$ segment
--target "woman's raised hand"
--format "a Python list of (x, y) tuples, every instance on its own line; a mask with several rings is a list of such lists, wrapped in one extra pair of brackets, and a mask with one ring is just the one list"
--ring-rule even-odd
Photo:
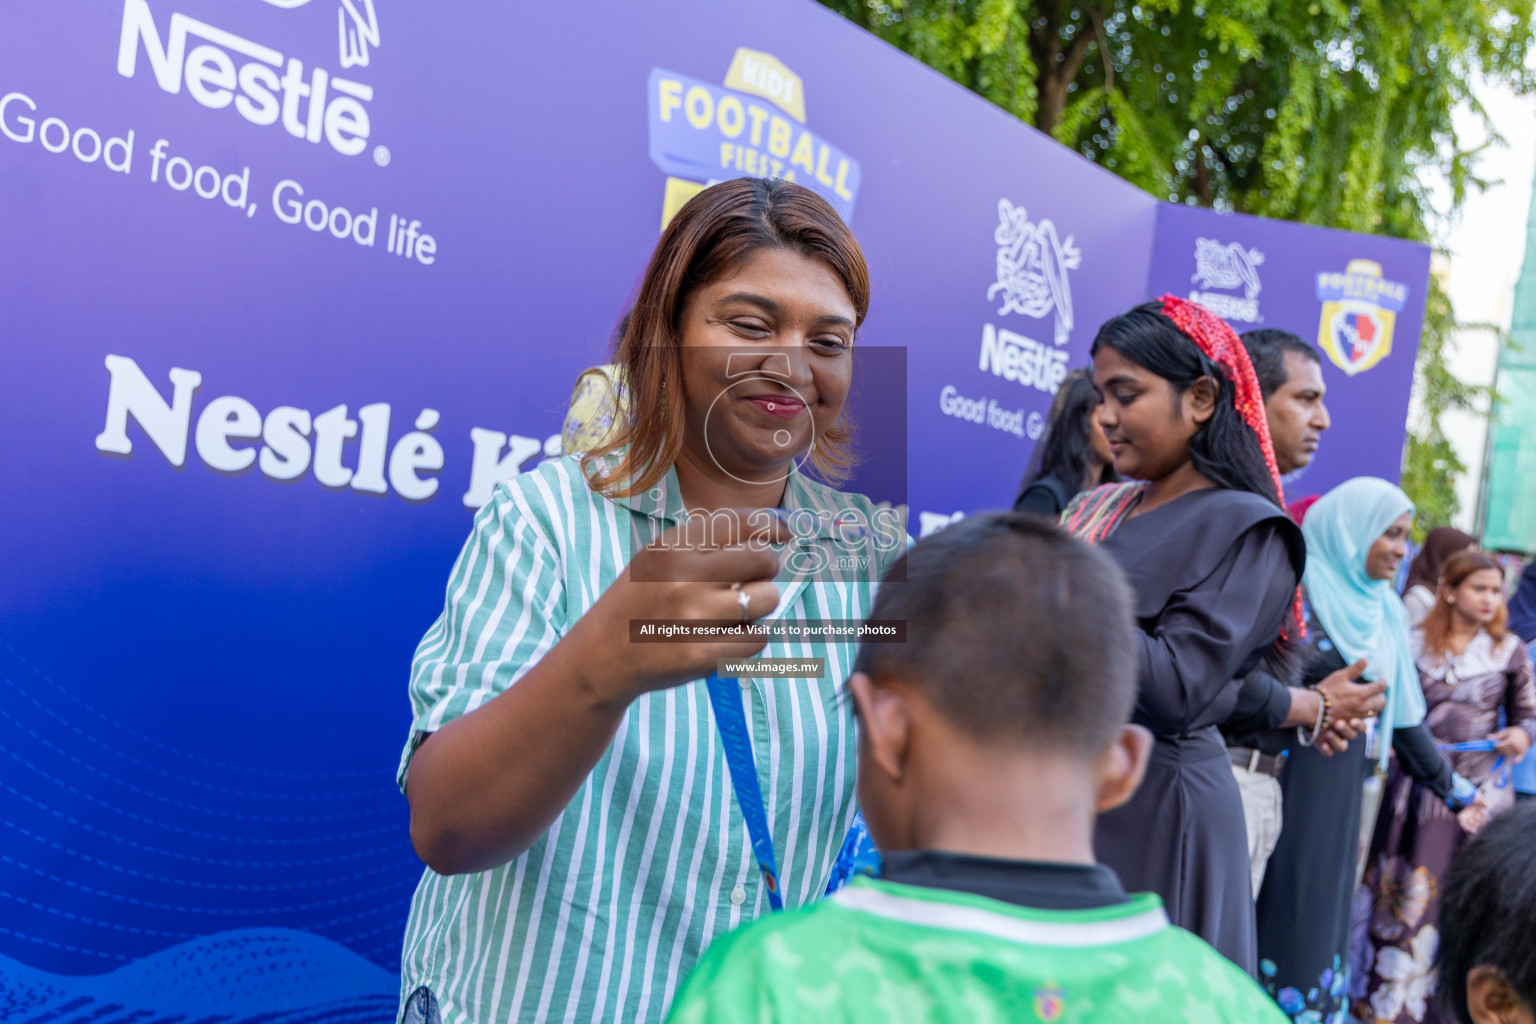
[(760, 619), (776, 609), (780, 595), (774, 580), (779, 570), (779, 556), (774, 546), (788, 543), (792, 534), (777, 510), (728, 509), (693, 517), (666, 532), (635, 554), (622, 573), (571, 630), (567, 640), (577, 640), (588, 685), (619, 700), (631, 700), (647, 691), (667, 688), (708, 675), (720, 658), (744, 658), (763, 650), (767, 637), (705, 641), (641, 641), (631, 633), (631, 624), (646, 620), (709, 620), (732, 622)]

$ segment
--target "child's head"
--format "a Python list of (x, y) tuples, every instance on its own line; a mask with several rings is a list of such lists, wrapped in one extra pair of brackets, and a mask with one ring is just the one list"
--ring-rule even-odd
[(1524, 803), (1496, 817), (1461, 850), (1443, 881), (1441, 894), (1438, 986), (1443, 1002), (1463, 1024), (1532, 1024), (1536, 1019), (1536, 805)]
[[(859, 799), (876, 845), (891, 850), (908, 848), (913, 815), (935, 810), (919, 807), (924, 783), (964, 762), (1041, 773), (1041, 784), (1078, 789), (1083, 820), (1126, 801), (1139, 784), (1150, 748), (1150, 734), (1128, 723), (1137, 690), (1136, 642), (1131, 593), (1118, 567), (1105, 555), (1031, 514), (995, 513), (967, 518), (913, 545), (890, 575), (899, 580), (879, 589), (871, 618), (905, 621), (905, 643), (863, 645), (848, 684), (860, 715)], [(973, 784), (985, 788), (999, 781), (980, 776)]]

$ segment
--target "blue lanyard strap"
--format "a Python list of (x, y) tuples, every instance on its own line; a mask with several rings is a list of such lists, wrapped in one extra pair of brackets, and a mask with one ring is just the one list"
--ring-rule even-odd
[(1474, 740), (1454, 743), (1447, 743), (1437, 744), (1437, 749), (1443, 752), (1490, 752), (1496, 749), (1495, 743), (1491, 740)]
[[(1493, 752), (1496, 748), (1495, 742), (1490, 739), (1437, 744), (1437, 750), (1444, 752)], [(1489, 770), (1489, 777), (1497, 788), (1503, 788), (1509, 784), (1511, 776), (1511, 769), (1506, 763), (1506, 757), (1500, 756)]]
[(746, 824), (754, 853), (759, 865), (771, 908), (776, 911), (783, 909), (774, 849), (751, 745), (750, 735), (737, 684), (711, 673), (706, 684), (738, 805)]

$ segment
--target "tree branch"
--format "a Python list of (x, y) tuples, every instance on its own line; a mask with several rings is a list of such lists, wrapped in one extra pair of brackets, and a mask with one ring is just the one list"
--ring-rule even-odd
[(1194, 154), (1194, 162), (1195, 176), (1194, 185), (1197, 197), (1202, 206), (1209, 207), (1213, 205), (1213, 194), (1210, 170), (1205, 161), (1204, 154), (1205, 146), (1197, 139)]
[[(1086, 59), (1088, 48), (1095, 43), (1095, 35), (1085, 30), (1077, 32), (1063, 55), (1059, 24), (1060, 5), (1058, 4), (1044, 16), (1049, 35), (1046, 59), (1037, 65), (1037, 90), (1040, 97), (1035, 124), (1040, 130), (1050, 133), (1059, 124), (1066, 105), (1069, 84), (1078, 76)], [(1089, 19), (1101, 17), (1099, 8), (1095, 7), (1088, 10)]]
[[(1060, 76), (1063, 86), (1076, 78), (1085, 61), (1088, 47), (1096, 42), (1094, 35), (1085, 31), (1080, 31), (1073, 39), (1064, 59), (1060, 63)], [(1096, 18), (1098, 14), (1097, 8), (1089, 11), (1089, 18)]]
[(1089, 11), (1089, 16), (1092, 21), (1099, 46), (1100, 58), (1104, 66), (1106, 94), (1113, 91), (1114, 85), (1114, 76), (1110, 51), (1104, 31), (1103, 14), (1099, 9), (1095, 8)]

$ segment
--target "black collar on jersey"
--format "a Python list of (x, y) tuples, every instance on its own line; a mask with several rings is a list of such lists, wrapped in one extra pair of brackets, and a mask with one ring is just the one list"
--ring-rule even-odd
[(1082, 910), (1121, 905), (1130, 900), (1115, 873), (1107, 866), (1009, 860), (929, 850), (882, 853), (881, 879), (895, 883), (965, 892), (1029, 908), (1048, 910)]

